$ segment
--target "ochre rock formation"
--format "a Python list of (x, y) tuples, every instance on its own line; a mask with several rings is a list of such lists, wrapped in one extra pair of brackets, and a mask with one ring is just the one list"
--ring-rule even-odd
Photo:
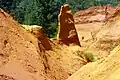
[(109, 4), (105, 6), (94, 6), (89, 8), (85, 10), (81, 10), (75, 13), (74, 15), (74, 19), (76, 24), (83, 23), (87, 23), (90, 22), (88, 23), (95, 22), (103, 22), (107, 21), (112, 18), (120, 14), (120, 5), (118, 5), (114, 7), (111, 5)]
[(41, 26), (33, 25), (22, 25), (22, 27), (26, 29), (26, 30), (31, 32), (39, 41), (41, 43), (38, 43), (43, 45), (41, 46), (43, 46), (45, 50), (51, 50), (52, 48), (49, 42), (49, 40), (45, 34), (44, 35), (44, 31), (42, 27)]
[(65, 5), (61, 6), (61, 8), (60, 13), (58, 19), (59, 17), (59, 27), (58, 36), (57, 37), (59, 41), (64, 43), (64, 44), (68, 45), (72, 43), (76, 44), (80, 46), (81, 46), (79, 41), (77, 33), (75, 27), (73, 16), (69, 7), (66, 3)]

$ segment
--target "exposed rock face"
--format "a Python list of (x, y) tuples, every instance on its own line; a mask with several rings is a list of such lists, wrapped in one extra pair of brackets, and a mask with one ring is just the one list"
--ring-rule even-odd
[(103, 22), (108, 20), (113, 17), (115, 17), (115, 16), (120, 14), (120, 5), (118, 5), (114, 7), (110, 5), (105, 5), (107, 6), (97, 6), (91, 7), (85, 10), (83, 10), (76, 12), (74, 16), (75, 22), (76, 23), (87, 23), (90, 22), (88, 23), (95, 22)]
[(58, 37), (57, 37), (59, 41), (63, 42), (64, 44), (68, 45), (72, 43), (76, 44), (80, 46), (81, 46), (79, 41), (77, 33), (75, 28), (73, 16), (71, 13), (69, 6), (66, 4), (62, 6), (61, 7), (61, 8), (59, 16), (59, 28)]
[[(80, 11), (78, 12), (74, 15), (75, 23), (79, 23), (77, 24), (76, 25), (76, 29), (78, 33), (79, 38), (81, 42), (82, 46), (88, 47), (87, 50), (88, 51), (89, 51), (95, 54), (101, 58), (106, 56), (110, 54), (109, 52), (114, 48), (120, 43), (120, 31), (119, 33), (120, 27), (120, 5), (114, 7), (110, 5), (105, 5), (107, 6), (99, 7), (101, 6), (90, 7), (89, 9)], [(82, 37), (84, 37), (83, 41), (82, 38)]]
[(40, 43), (41, 44), (42, 44), (45, 50), (51, 50), (52, 48), (49, 42), (49, 40), (45, 34), (44, 35), (44, 31), (42, 27), (41, 26), (33, 25), (22, 25), (22, 27), (26, 29), (28, 31), (30, 31), (34, 36), (35, 34), (36, 39), (37, 37)]

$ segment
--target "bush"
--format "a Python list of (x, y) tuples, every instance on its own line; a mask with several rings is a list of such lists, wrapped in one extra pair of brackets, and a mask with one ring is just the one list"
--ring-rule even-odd
[(97, 60), (97, 56), (93, 55), (91, 52), (87, 52), (85, 53), (84, 54), (84, 55), (88, 62), (95, 62)]

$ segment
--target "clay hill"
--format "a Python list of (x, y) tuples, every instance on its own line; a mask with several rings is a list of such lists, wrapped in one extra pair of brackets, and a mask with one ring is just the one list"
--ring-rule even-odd
[[(60, 41), (56, 40), (52, 40), (52, 41), (46, 36), (42, 27), (35, 25), (22, 25), (18, 23), (8, 14), (1, 9), (0, 10), (0, 80), (64, 80), (66, 79), (75, 72), (86, 63), (83, 59), (76, 55), (77, 54), (80, 52), (80, 46), (78, 45), (70, 45), (72, 43), (72, 44), (75, 42), (73, 42), (66, 43), (70, 46), (68, 46)], [(73, 26), (74, 28), (75, 30), (75, 26)]]
[(20, 24), (16, 21), (8, 14), (1, 9), (0, 10), (0, 80), (119, 80), (120, 78), (120, 64), (119, 56), (120, 50), (120, 16), (119, 11), (120, 13), (120, 7), (119, 5), (114, 7), (110, 5), (99, 7), (100, 6), (90, 8), (85, 10), (79, 11), (73, 16), (69, 7), (70, 6), (66, 4), (66, 5), (61, 6), (61, 8), (59, 16), (59, 27), (57, 39), (50, 39), (46, 36), (42, 27), (41, 26), (33, 25), (26, 25)]

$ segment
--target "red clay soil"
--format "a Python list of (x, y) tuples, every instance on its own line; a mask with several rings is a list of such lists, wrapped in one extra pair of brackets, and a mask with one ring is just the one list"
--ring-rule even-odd
[(115, 16), (120, 14), (120, 5), (118, 5), (114, 7), (110, 5), (105, 5), (107, 6), (96, 6), (88, 8), (89, 9), (79, 11), (74, 14), (75, 23), (77, 24), (80, 23), (87, 23), (90, 22), (88, 23), (95, 22), (103, 22), (108, 20), (113, 17), (115, 17)]
[(68, 78), (68, 74), (65, 71), (60, 65), (59, 61), (51, 57), (51, 55), (47, 53), (42, 50), (43, 49), (43, 45), (42, 44), (38, 45), (38, 39), (36, 38), (31, 34), (22, 28), (20, 26), (17, 22), (12, 19), (12, 17), (11, 17), (1, 9), (0, 10), (0, 80), (66, 80), (64, 79)]

